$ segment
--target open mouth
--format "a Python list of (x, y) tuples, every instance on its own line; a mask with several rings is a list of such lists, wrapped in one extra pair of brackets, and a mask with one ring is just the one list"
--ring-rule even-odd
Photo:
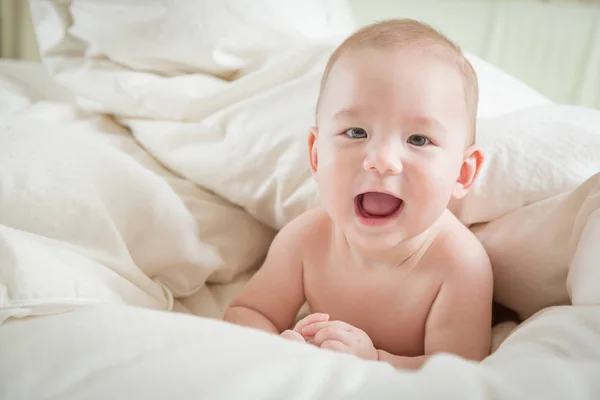
[(403, 200), (390, 194), (379, 192), (366, 192), (356, 196), (355, 201), (357, 214), (364, 219), (369, 220), (384, 220), (392, 218), (398, 215), (403, 208), (404, 204)]

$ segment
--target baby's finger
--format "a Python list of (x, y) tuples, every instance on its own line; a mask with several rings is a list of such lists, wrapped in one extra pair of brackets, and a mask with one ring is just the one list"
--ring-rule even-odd
[(325, 349), (329, 349), (333, 350), (347, 353), (351, 353), (351, 352), (350, 348), (343, 343), (339, 341), (335, 340), (327, 340), (322, 343), (320, 347)]
[(295, 326), (293, 330), (299, 333), (301, 333), (303, 328), (308, 325), (317, 322), (324, 322), (329, 320), (329, 316), (328, 314), (320, 313), (314, 313), (305, 317), (299, 321), (298, 322)]
[(304, 337), (297, 332), (292, 330), (286, 330), (280, 334), (281, 337), (286, 339), (291, 340), (302, 342), (306, 342), (305, 341)]
[(341, 329), (337, 327), (328, 327), (321, 330), (316, 333), (313, 339), (313, 344), (320, 347), (322, 343), (329, 340), (333, 340), (338, 341), (350, 347), (351, 343), (351, 333), (345, 330)]
[(325, 328), (329, 327), (333, 327), (350, 332), (354, 328), (350, 325), (341, 321), (327, 321), (325, 322), (315, 322), (307, 325), (301, 330), (302, 336), (307, 337), (314, 336), (317, 332)]
[(304, 337), (310, 337), (314, 336), (317, 332), (328, 327), (332, 326), (331, 322), (325, 321), (327, 322), (315, 322), (308, 325), (302, 328), (301, 333)]

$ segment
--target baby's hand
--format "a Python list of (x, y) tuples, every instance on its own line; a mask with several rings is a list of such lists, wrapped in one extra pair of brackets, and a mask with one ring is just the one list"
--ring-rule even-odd
[(288, 329), (280, 334), (281, 337), (291, 340), (294, 340), (302, 342), (307, 342), (302, 334), (302, 329), (306, 326), (313, 323), (319, 322), (323, 322), (327, 321), (330, 317), (326, 314), (314, 313), (305, 317), (299, 321), (295, 326), (293, 330)]
[(301, 342), (305, 343), (306, 342), (303, 336), (299, 333), (293, 330), (288, 329), (280, 334), (280, 337), (290, 340), (298, 341)]
[(370, 338), (364, 331), (346, 323), (341, 321), (327, 321), (323, 322), (315, 322), (302, 328), (302, 335), (305, 339), (312, 337), (312, 344), (322, 348), (334, 350), (353, 354), (364, 359), (373, 360), (378, 360), (378, 354)]

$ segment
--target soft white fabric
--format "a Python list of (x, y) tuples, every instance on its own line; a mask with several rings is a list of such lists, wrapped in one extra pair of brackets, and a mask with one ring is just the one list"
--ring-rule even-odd
[(485, 162), (481, 173), (473, 188), (463, 201), (453, 204), (452, 210), (467, 225), (495, 220), (511, 212), (534, 203), (571, 190), (600, 170), (600, 111), (583, 107), (560, 105), (546, 105), (520, 110), (494, 118), (479, 119), (477, 134), (478, 145), (484, 150)]
[(67, 101), (72, 101), (72, 94), (52, 80), (47, 71), (38, 62), (28, 62), (20, 60), (0, 59), (0, 118), (6, 117), (25, 109), (36, 101), (52, 98), (56, 100)]
[(71, 105), (40, 102), (17, 114), (0, 122), (0, 266), (0, 316), (40, 314), (73, 305), (115, 301), (153, 308), (172, 309), (172, 295), (184, 296), (195, 292), (209, 280), (213, 282), (228, 282), (237, 274), (256, 265), (264, 255), (274, 233), (237, 207), (167, 171), (138, 146), (127, 132), (108, 117), (76, 111)]
[(387, 364), (364, 361), (354, 357), (284, 340), (259, 331), (236, 327), (217, 321), (177, 314), (124, 307), (93, 306), (62, 314), (6, 323), (0, 329), (0, 344), (5, 344), (0, 362), (0, 398), (13, 400), (47, 398), (64, 400), (121, 398), (136, 399), (282, 399), (332, 399), (336, 398), (365, 399), (449, 399), (472, 400), (496, 399), (595, 400), (600, 392), (600, 307), (572, 306), (546, 310), (518, 329), (493, 356), (480, 365), (447, 355), (436, 356), (418, 373), (396, 372)]
[[(31, 2), (44, 62), (55, 79), (73, 91), (83, 112), (70, 103), (36, 102), (29, 88), (6, 78), (0, 98), (11, 108), (0, 114), (0, 318), (54, 314), (36, 318), (12, 318), (0, 325), (0, 398), (40, 398), (173, 397), (182, 398), (330, 398), (345, 394), (359, 398), (384, 397), (485, 399), (496, 398), (597, 398), (600, 393), (600, 297), (597, 290), (600, 230), (599, 182), (600, 112), (554, 104), (482, 61), (473, 58), (482, 86), (479, 139), (489, 161), (474, 192), (451, 208), (479, 235), (494, 261), (497, 298), (530, 319), (516, 329), (494, 354), (480, 366), (454, 357), (438, 356), (418, 374), (397, 373), (388, 366), (317, 350), (261, 333), (206, 319), (158, 311), (172, 310), (217, 318), (265, 254), (275, 230), (318, 201), (306, 165), (306, 132), (311, 123), (320, 73), (333, 46), (352, 29), (345, 1), (304, 1), (306, 14), (284, 12), (288, 5), (274, 0), (248, 3), (239, 1), (153, 2), (82, 0)], [(247, 15), (245, 31), (234, 29), (240, 15)], [(539, 309), (572, 302), (573, 306)]]
[[(474, 227), (473, 230), (485, 246), (493, 265), (495, 297), (497, 301), (518, 312), (522, 319), (526, 319), (539, 310), (552, 305), (569, 304), (570, 298), (566, 279), (571, 265), (578, 261), (595, 266), (587, 269), (585, 279), (593, 280), (599, 276), (596, 271), (600, 265), (600, 259), (597, 252), (588, 252), (583, 256), (579, 254), (574, 258), (586, 222), (597, 216), (600, 209), (600, 173), (596, 173), (573, 191), (559, 195), (528, 205), (492, 222)], [(567, 165), (574, 164), (574, 160), (569, 160)]]
[[(33, 61), (6, 59), (0, 59), (0, 85), (6, 85), (6, 89), (0, 90), (0, 112), (6, 112), (15, 102), (11, 97), (21, 92), (24, 99), (31, 102), (51, 99), (57, 101), (73, 101), (73, 94), (65, 88), (52, 79), (49, 73), (39, 62)], [(14, 109), (11, 113), (17, 112)]]
[(522, 82), (475, 55), (467, 53), (466, 56), (472, 65), (477, 74), (479, 89), (479, 93), (478, 114), (479, 118), (485, 118), (497, 116), (530, 107), (535, 106), (551, 104), (551, 101)]
[(81, 96), (82, 105), (90, 109), (124, 115), (162, 119), (185, 119), (198, 120), (253, 93), (261, 92), (290, 80), (315, 62), (310, 58), (298, 64), (296, 53), (298, 48), (328, 46), (338, 43), (352, 30), (354, 25), (350, 9), (344, 0), (289, 0), (284, 4), (275, 0), (242, 1), (238, 0), (212, 1), (208, 0), (176, 2), (165, 0), (141, 2), (135, 0), (117, 1), (80, 0), (68, 3), (58, 0), (30, 3), (43, 62), (58, 81)]

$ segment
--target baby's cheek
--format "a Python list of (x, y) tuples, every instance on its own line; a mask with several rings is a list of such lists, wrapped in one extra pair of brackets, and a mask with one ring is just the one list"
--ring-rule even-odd
[(327, 182), (329, 188), (335, 188), (340, 189), (348, 183), (356, 173), (357, 167), (356, 162), (349, 157), (345, 156), (342, 154), (332, 153), (327, 156), (319, 166), (321, 176), (324, 183)]
[(433, 161), (429, 164), (429, 168), (427, 168), (427, 172), (430, 176), (430, 180), (435, 183), (437, 187), (447, 187), (453, 185), (456, 181), (458, 177), (458, 169), (456, 163), (452, 160), (445, 158), (440, 158)]
[(441, 207), (445, 207), (450, 197), (457, 179), (451, 176), (448, 170), (445, 171), (437, 169), (432, 169), (422, 177), (422, 181), (423, 189), (422, 196), (426, 198), (426, 202), (430, 204), (430, 207), (438, 208)]
[(321, 159), (325, 166), (329, 168), (341, 169), (345, 169), (352, 168), (356, 167), (357, 163), (360, 164), (360, 156), (351, 150), (343, 149), (328, 146), (323, 149)]
[(327, 164), (318, 170), (317, 178), (319, 198), (320, 198), (322, 204), (326, 206), (336, 206), (340, 202), (340, 198), (345, 190), (343, 189), (345, 185), (344, 171), (339, 169), (335, 164)]

